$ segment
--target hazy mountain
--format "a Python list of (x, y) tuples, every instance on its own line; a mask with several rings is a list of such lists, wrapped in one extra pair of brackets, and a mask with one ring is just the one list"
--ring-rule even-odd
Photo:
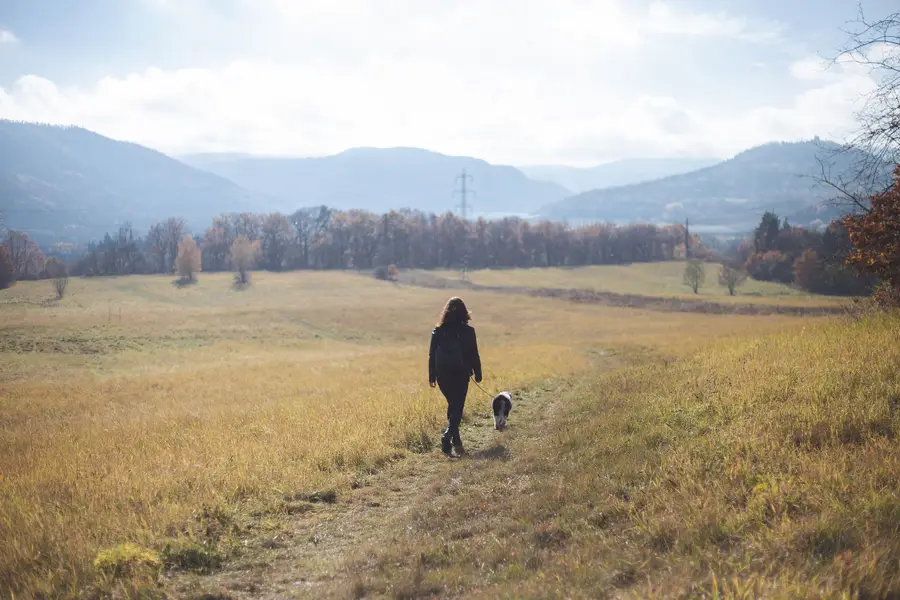
[(247, 189), (261, 192), (298, 206), (322, 204), (341, 209), (361, 208), (379, 212), (401, 208), (411, 208), (444, 213), (460, 201), (453, 194), (456, 178), (464, 168), (474, 179), (467, 184), (476, 194), (468, 198), (475, 214), (509, 213), (527, 213), (571, 195), (570, 191), (554, 183), (533, 181), (515, 167), (494, 165), (476, 158), (450, 156), (415, 148), (354, 148), (332, 156), (307, 158), (246, 157), (241, 155), (223, 154), (190, 155), (182, 158), (187, 163), (224, 177)]
[(649, 182), (586, 192), (546, 206), (540, 211), (542, 216), (573, 221), (621, 221), (682, 222), (688, 217), (692, 224), (745, 230), (755, 225), (764, 211), (772, 210), (798, 225), (808, 225), (817, 219), (827, 222), (839, 213), (826, 202), (834, 196), (833, 191), (814, 178), (822, 172), (817, 156), (831, 165), (830, 175), (850, 173), (857, 156), (836, 153), (839, 148), (836, 144), (817, 141), (791, 143), (772, 143), (747, 150), (730, 159), (706, 168)]
[(8, 227), (28, 231), (37, 239), (44, 241), (60, 240), (81, 241), (96, 238), (130, 220), (141, 235), (154, 222), (170, 216), (182, 216), (196, 232), (206, 229), (214, 215), (227, 211), (251, 210), (256, 211), (273, 210), (274, 201), (249, 192), (218, 176), (188, 166), (156, 151), (131, 143), (116, 141), (77, 127), (60, 127), (4, 121), (0, 121), (0, 210)]
[(576, 193), (592, 190), (644, 182), (701, 169), (720, 162), (720, 159), (704, 158), (693, 159), (663, 158), (641, 158), (616, 161), (587, 168), (582, 168), (558, 165), (539, 165), (520, 168), (529, 178), (540, 181), (554, 182)]

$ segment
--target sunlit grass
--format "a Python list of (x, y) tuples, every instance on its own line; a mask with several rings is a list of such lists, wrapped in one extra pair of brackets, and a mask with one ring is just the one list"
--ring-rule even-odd
[[(401, 287), (353, 274), (327, 273), (257, 274), (248, 291), (232, 291), (228, 275), (203, 275), (197, 285), (179, 289), (162, 276), (72, 281), (67, 298), (55, 304), (47, 282), (23, 283), (0, 293), (0, 537), (0, 595), (21, 597), (71, 595), (84, 588), (104, 584), (93, 563), (98, 552), (128, 542), (159, 552), (167, 540), (187, 536), (228, 553), (235, 528), (249, 527), (283, 510), (286, 501), (317, 491), (346, 489), (359, 477), (406, 453), (428, 450), (443, 425), (445, 404), (427, 385), (426, 361), (429, 333), (446, 298), (446, 292)], [(626, 352), (689, 352), (712, 337), (797, 326), (800, 321), (784, 318), (723, 317), (611, 309), (497, 294), (466, 294), (479, 336), (488, 389), (510, 389), (547, 378), (584, 372), (598, 348)], [(489, 400), (475, 391), (469, 407), (485, 410)]]
[[(470, 271), (468, 275), (471, 281), (479, 285), (512, 287), (517, 286), (532, 287), (592, 289), (596, 291), (629, 294), (712, 300), (719, 302), (732, 302), (795, 305), (828, 305), (840, 303), (841, 299), (812, 294), (787, 285), (750, 279), (737, 289), (735, 297), (729, 296), (727, 289), (718, 283), (719, 264), (705, 264), (705, 281), (696, 296), (683, 282), (684, 262), (671, 261), (666, 262), (640, 263), (620, 266), (616, 265), (567, 268), (495, 269)], [(437, 272), (450, 279), (459, 279), (459, 273), (451, 271)]]
[(900, 317), (873, 317), (857, 323), (820, 323), (800, 331), (720, 343), (677, 361), (653, 360), (609, 374), (582, 377), (559, 389), (563, 408), (542, 444), (524, 443), (516, 448), (521, 457), (512, 463), (495, 463), (462, 475), (463, 497), (439, 495), (409, 523), (413, 531), (390, 548), (370, 549), (364, 564), (377, 566), (360, 579), (370, 589), (386, 589), (395, 581), (415, 581), (418, 589), (467, 590), (468, 597), (552, 597), (719, 598), (889, 598), (900, 592)]

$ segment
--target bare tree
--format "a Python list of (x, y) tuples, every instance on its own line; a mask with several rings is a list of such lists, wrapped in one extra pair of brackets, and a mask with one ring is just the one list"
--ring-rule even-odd
[(186, 232), (186, 225), (184, 219), (173, 217), (169, 217), (163, 224), (163, 232), (167, 255), (166, 273), (170, 273), (174, 270), (176, 258), (178, 254), (179, 246)]
[(262, 263), (263, 268), (275, 271), (281, 270), (284, 266), (292, 241), (292, 228), (289, 219), (280, 213), (276, 212), (264, 216), (261, 220), (260, 227), (260, 243)]
[(7, 232), (6, 244), (15, 273), (15, 279), (22, 280), (31, 277), (36, 278), (42, 269), (44, 262), (44, 257), (38, 245), (30, 240), (27, 233), (13, 230)]
[(705, 280), (705, 270), (704, 263), (700, 260), (691, 260), (686, 264), (684, 274), (684, 283), (689, 286), (690, 286), (695, 295), (699, 293), (699, 289)]
[(722, 264), (719, 276), (719, 284), (727, 288), (730, 296), (735, 296), (735, 290), (747, 280), (747, 274), (743, 269), (727, 264)]
[(891, 173), (893, 166), (900, 162), (900, 12), (894, 12), (880, 19), (868, 19), (860, 6), (857, 18), (847, 31), (848, 40), (844, 48), (832, 61), (832, 65), (853, 64), (866, 68), (878, 85), (865, 99), (857, 116), (859, 128), (840, 150), (827, 152), (819, 160), (821, 172), (816, 179), (835, 193), (834, 204), (851, 212), (869, 212), (871, 196), (886, 191), (891, 185)]
[(163, 273), (166, 271), (166, 262), (167, 248), (166, 237), (163, 223), (157, 223), (150, 227), (146, 237), (149, 253), (152, 257), (155, 264), (156, 272)]
[(324, 206), (299, 209), (291, 216), (290, 220), (295, 232), (295, 240), (299, 250), (299, 263), (301, 268), (307, 268), (311, 265), (309, 259), (311, 246), (325, 233), (333, 212)]
[(65, 295), (69, 281), (68, 274), (68, 270), (65, 264), (55, 257), (51, 257), (45, 264), (45, 269), (46, 275), (50, 278), (58, 300), (62, 300)]

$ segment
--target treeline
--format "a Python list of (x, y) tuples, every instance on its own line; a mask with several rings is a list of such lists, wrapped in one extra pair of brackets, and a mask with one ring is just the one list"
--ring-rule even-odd
[[(252, 246), (254, 267), (274, 271), (309, 269), (374, 269), (391, 265), (401, 268), (471, 268), (598, 265), (671, 260), (684, 256), (685, 232), (683, 226), (626, 225), (597, 225), (575, 228), (547, 221), (534, 224), (519, 218), (466, 221), (451, 213), (436, 215), (407, 209), (380, 215), (365, 211), (338, 211), (322, 206), (302, 209), (290, 215), (241, 213), (218, 216), (204, 233), (191, 235), (183, 219), (170, 218), (152, 226), (142, 237), (127, 225), (71, 255), (69, 273), (88, 276), (175, 272), (179, 246), (186, 235), (191, 236), (200, 252), (203, 272), (234, 271), (233, 250), (236, 241), (245, 238)], [(696, 237), (689, 242), (698, 246)]]
[(734, 263), (742, 266), (750, 277), (757, 280), (791, 284), (813, 293), (839, 295), (864, 295), (870, 293), (877, 280), (872, 277), (859, 274), (847, 261), (854, 251), (849, 231), (842, 220), (834, 220), (821, 232), (791, 225), (774, 213), (766, 212), (754, 232), (753, 238), (744, 242), (737, 250)]

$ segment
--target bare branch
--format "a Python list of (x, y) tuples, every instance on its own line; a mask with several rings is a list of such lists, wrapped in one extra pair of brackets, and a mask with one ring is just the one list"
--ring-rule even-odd
[(857, 18), (849, 29), (844, 30), (848, 37), (846, 47), (831, 59), (831, 64), (853, 64), (865, 66), (877, 84), (876, 89), (864, 97), (861, 109), (857, 113), (858, 129), (839, 150), (827, 150), (831, 163), (824, 158), (819, 158), (820, 172), (814, 179), (836, 192), (832, 204), (856, 212), (869, 210), (869, 197), (890, 188), (892, 167), (900, 161), (900, 12), (895, 12), (877, 20), (867, 18), (860, 4)]

